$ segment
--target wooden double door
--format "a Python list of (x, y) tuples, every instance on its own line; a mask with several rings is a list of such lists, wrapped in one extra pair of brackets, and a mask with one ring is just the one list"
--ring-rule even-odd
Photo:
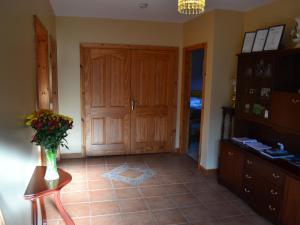
[(86, 154), (90, 156), (95, 155), (114, 155), (148, 153), (167, 152), (173, 148), (174, 144), (175, 136), (177, 84), (177, 48), (164, 48), (160, 47), (148, 48), (128, 46), (105, 46), (101, 45), (97, 46), (81, 45), (81, 68), (83, 132), (85, 145)]

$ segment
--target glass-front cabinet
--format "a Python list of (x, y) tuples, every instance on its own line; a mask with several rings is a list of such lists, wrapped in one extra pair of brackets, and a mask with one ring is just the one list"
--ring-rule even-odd
[(260, 120), (267, 120), (270, 118), (271, 96), (273, 89), (273, 78), (275, 75), (276, 59), (273, 55), (269, 54), (245, 54), (239, 56), (238, 63), (238, 81), (237, 88), (238, 97), (237, 111), (240, 116), (245, 117), (249, 119)]

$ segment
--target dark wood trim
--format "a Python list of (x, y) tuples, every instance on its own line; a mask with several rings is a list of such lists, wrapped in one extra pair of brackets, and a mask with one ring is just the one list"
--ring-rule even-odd
[(84, 43), (80, 43), (80, 47), (83, 48), (101, 48), (118, 49), (122, 49), (139, 50), (137, 49), (144, 50), (162, 50), (162, 51), (166, 50), (170, 51), (171, 50), (178, 51), (178, 47), (174, 46), (163, 46), (145, 45), (132, 45), (118, 44), (100, 43), (86, 43), (82, 42)]
[(218, 170), (216, 169), (206, 169), (202, 166), (199, 164), (198, 165), (198, 169), (203, 175), (208, 176), (216, 175)]
[(191, 78), (190, 75), (191, 53), (196, 50), (202, 49), (204, 50), (203, 71), (203, 77), (202, 100), (202, 106), (200, 134), (200, 143), (202, 142), (201, 137), (201, 135), (203, 131), (204, 111), (205, 89), (206, 72), (207, 70), (206, 66), (207, 64), (207, 43), (200, 43), (202, 44), (191, 45), (193, 46), (188, 46), (183, 49), (183, 66), (182, 70), (183, 76), (182, 75), (181, 104), (180, 129), (180, 152), (181, 154), (185, 154), (187, 149), (187, 142), (188, 138), (187, 134), (188, 126), (189, 108), (187, 107), (188, 101), (188, 99), (190, 95), (190, 82)]
[(84, 156), (83, 152), (81, 153), (73, 153), (61, 154), (61, 158), (64, 159), (72, 159), (81, 158), (85, 158), (85, 154)]

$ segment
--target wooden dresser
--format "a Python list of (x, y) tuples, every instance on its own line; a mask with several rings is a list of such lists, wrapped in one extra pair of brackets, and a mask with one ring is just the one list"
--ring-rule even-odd
[[(287, 150), (295, 154), (300, 154), (300, 49), (293, 49), (291, 50), (285, 50), (243, 54), (238, 55), (237, 98), (237, 103), (234, 132), (234, 136), (254, 138), (273, 147), (279, 142), (283, 143)], [(293, 165), (283, 160), (272, 160), (249, 148), (225, 140), (221, 142), (219, 162), (219, 179), (220, 183), (225, 185), (247, 202), (255, 211), (266, 218), (274, 224), (289, 225), (300, 225), (300, 168)]]

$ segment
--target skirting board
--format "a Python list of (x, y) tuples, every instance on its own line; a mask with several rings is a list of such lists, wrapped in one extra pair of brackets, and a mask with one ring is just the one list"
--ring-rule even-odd
[(199, 164), (198, 167), (198, 169), (203, 175), (208, 176), (217, 174), (217, 169), (206, 169)]
[(68, 154), (61, 154), (61, 159), (73, 159), (80, 158), (84, 158), (83, 154), (81, 153), (68, 153), (70, 154), (66, 153)]

